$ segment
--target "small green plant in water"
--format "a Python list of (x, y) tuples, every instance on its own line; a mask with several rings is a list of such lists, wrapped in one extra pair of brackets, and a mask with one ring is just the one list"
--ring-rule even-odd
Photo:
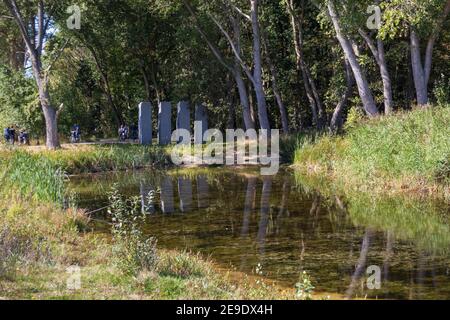
[(315, 288), (312, 284), (311, 278), (310, 277), (305, 270), (300, 276), (299, 282), (295, 285), (296, 291), (296, 297), (301, 300), (311, 300), (312, 298), (313, 291)]
[(118, 187), (115, 185), (109, 195), (109, 201), (110, 205), (108, 211), (111, 217), (112, 223), (112, 232), (115, 245), (113, 250), (116, 257), (119, 268), (125, 273), (132, 274), (136, 274), (143, 270), (151, 271), (156, 268), (158, 259), (156, 246), (157, 242), (154, 238), (145, 236), (141, 230), (141, 226), (145, 221), (145, 214), (143, 214), (140, 205), (140, 199), (136, 197), (129, 199), (124, 199), (122, 195), (118, 192)]

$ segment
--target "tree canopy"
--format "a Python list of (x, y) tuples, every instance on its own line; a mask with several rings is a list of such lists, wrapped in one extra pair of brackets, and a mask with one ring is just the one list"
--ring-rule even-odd
[[(79, 0), (76, 5), (80, 10), (80, 28), (74, 28), (70, 21), (77, 12), (69, 0), (1, 0), (0, 5), (0, 125), (5, 126), (13, 124), (28, 129), (36, 136), (47, 136), (47, 146), (58, 147), (58, 135), (67, 135), (72, 125), (77, 123), (90, 135), (98, 137), (113, 135), (122, 122), (130, 124), (137, 122), (137, 104), (142, 101), (152, 102), (188, 100), (194, 103), (204, 103), (208, 108), (212, 124), (218, 128), (281, 128), (285, 133), (313, 129), (339, 131), (349, 116), (357, 112), (370, 117), (434, 103), (448, 103), (450, 64), (449, 0), (404, 1), (306, 0)], [(379, 18), (380, 28), (369, 28), (369, 20)]]

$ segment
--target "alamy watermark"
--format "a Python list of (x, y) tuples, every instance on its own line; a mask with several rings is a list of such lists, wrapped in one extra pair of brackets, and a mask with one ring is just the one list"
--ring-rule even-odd
[[(172, 135), (172, 142), (178, 143), (173, 149), (171, 155), (172, 162), (176, 165), (225, 165), (229, 166), (244, 165), (261, 165), (261, 175), (274, 175), (278, 173), (280, 165), (280, 133), (278, 129), (270, 130), (259, 130), (259, 132), (253, 129), (245, 131), (241, 129), (235, 130), (226, 130), (225, 135), (219, 130), (215, 129), (207, 130), (203, 136), (203, 144), (192, 144), (192, 137), (190, 131), (185, 129), (176, 129)], [(202, 122), (195, 122), (195, 128), (196, 132), (202, 132)]]
[(66, 269), (66, 272), (69, 276), (67, 280), (66, 285), (68, 290), (73, 291), (80, 290), (81, 288), (81, 268), (78, 266), (70, 266), (70, 267)]
[(81, 8), (77, 5), (72, 5), (68, 7), (66, 12), (70, 15), (66, 22), (67, 24), (67, 28), (70, 30), (80, 30), (81, 28)]
[(367, 28), (371, 30), (377, 30), (381, 29), (382, 25), (382, 12), (380, 6), (376, 5), (369, 5), (367, 9), (367, 13), (370, 14), (370, 15), (367, 21)]
[(381, 268), (378, 266), (369, 266), (367, 269), (367, 276), (368, 274), (367, 283), (367, 288), (370, 290), (377, 290), (381, 289)]

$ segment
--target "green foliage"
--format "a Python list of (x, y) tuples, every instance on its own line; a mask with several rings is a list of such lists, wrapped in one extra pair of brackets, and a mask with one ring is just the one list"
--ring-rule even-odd
[(295, 286), (296, 290), (296, 295), (298, 299), (303, 300), (311, 300), (312, 298), (313, 291), (315, 288), (312, 284), (311, 278), (310, 277), (305, 270), (301, 275), (299, 281)]
[(4, 66), (0, 65), (0, 127), (3, 128), (12, 125), (28, 130), (30, 133), (39, 134), (41, 133), (42, 123), (37, 97), (36, 88), (33, 79), (18, 72), (13, 72)]
[(433, 91), (434, 98), (436, 103), (443, 106), (445, 105), (449, 105), (450, 103), (450, 78), (445, 76), (443, 73), (440, 78), (436, 80), (435, 85)]
[(362, 112), (361, 108), (353, 107), (355, 108), (351, 108), (347, 117), (347, 121), (345, 127), (346, 130), (350, 130), (350, 129), (354, 128), (360, 124), (365, 118), (363, 111)]
[(0, 156), (1, 170), (0, 168), (1, 190), (3, 194), (12, 196), (16, 192), (25, 197), (29, 197), (35, 200), (63, 205), (65, 198), (65, 181), (66, 177), (63, 171), (51, 161), (47, 158), (21, 151), (15, 152), (2, 152)]
[(202, 260), (199, 255), (195, 255), (185, 252), (181, 252), (177, 254), (165, 255), (160, 256), (158, 263), (158, 271), (160, 275), (164, 276), (168, 276), (186, 279), (186, 278), (201, 277), (205, 275), (206, 271), (201, 262)]
[(155, 269), (157, 264), (158, 259), (156, 247), (156, 240), (150, 237), (146, 237), (141, 230), (141, 226), (145, 220), (145, 216), (142, 212), (139, 198), (133, 198), (126, 201), (115, 186), (109, 194), (109, 207), (108, 212), (111, 217), (112, 225), (112, 232), (115, 244), (114, 252), (117, 257), (117, 262), (121, 270), (125, 273), (136, 274), (142, 271), (151, 271)]

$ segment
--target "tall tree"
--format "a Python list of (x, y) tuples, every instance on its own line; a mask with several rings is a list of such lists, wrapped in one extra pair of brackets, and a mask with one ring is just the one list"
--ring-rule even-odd
[(327, 6), (329, 15), (332, 21), (336, 34), (338, 40), (352, 69), (358, 88), (359, 94), (366, 112), (369, 117), (374, 117), (380, 114), (379, 113), (376, 104), (366, 76), (357, 58), (357, 56), (354, 50), (353, 44), (349, 37), (345, 34), (341, 27), (340, 16), (339, 18), (334, 0), (328, 0)]
[(36, 12), (27, 20), (22, 13), (16, 0), (3, 0), (3, 3), (7, 6), (19, 29), (27, 49), (27, 53), (31, 63), (33, 73), (38, 89), (40, 104), (45, 118), (46, 128), (46, 144), (49, 149), (55, 149), (60, 147), (57, 122), (57, 109), (51, 105), (49, 86), (49, 72), (51, 71), (54, 61), (53, 61), (45, 68), (43, 62), (43, 50), (45, 41), (52, 17), (50, 12), (46, 11), (46, 6), (44, 0), (37, 1), (37, 5)]
[[(399, 34), (402, 35), (409, 31), (411, 66), (413, 74), (414, 84), (418, 106), (426, 106), (429, 102), (429, 83), (432, 72), (434, 48), (444, 26), (446, 20), (450, 12), (450, 0), (418, 0), (406, 1), (394, 0), (385, 3), (385, 19), (382, 29), (382, 34), (386, 37), (396, 38)], [(426, 46), (422, 45), (426, 42)]]
[(294, 45), (296, 56), (296, 63), (297, 69), (303, 80), (304, 87), (310, 106), (314, 123), (319, 130), (323, 129), (326, 120), (326, 116), (324, 108), (314, 80), (305, 58), (304, 49), (303, 24), (304, 16), (304, 0), (302, 3), (301, 12), (298, 12), (293, 0), (285, 0), (286, 7), (291, 19), (291, 25), (293, 32)]

